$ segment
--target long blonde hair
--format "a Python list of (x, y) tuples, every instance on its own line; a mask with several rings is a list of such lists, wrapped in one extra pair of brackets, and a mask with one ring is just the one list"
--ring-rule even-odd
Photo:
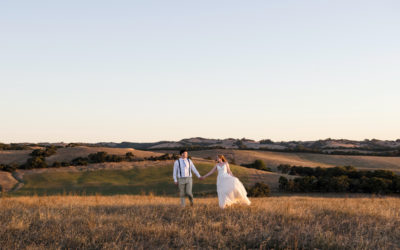
[(218, 156), (218, 159), (219, 157), (222, 161), (223, 162), (229, 163), (228, 162), (224, 156), (225, 155), (220, 154), (216, 155)]

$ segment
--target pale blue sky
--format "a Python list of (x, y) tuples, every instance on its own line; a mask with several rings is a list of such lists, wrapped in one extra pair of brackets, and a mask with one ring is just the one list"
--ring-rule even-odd
[(310, 140), (330, 138), (364, 139), (400, 139), (399, 97), (400, 93), (400, 1), (265, 1), (82, 1), (13, 1), (0, 1), (0, 142), (72, 142), (177, 140), (188, 137), (273, 139), (278, 140)]

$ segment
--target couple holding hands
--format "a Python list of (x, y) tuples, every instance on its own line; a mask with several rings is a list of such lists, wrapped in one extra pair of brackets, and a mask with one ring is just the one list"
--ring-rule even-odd
[(247, 192), (243, 185), (237, 177), (233, 176), (227, 161), (223, 155), (218, 155), (216, 159), (216, 164), (206, 175), (202, 176), (199, 174), (193, 162), (189, 159), (187, 150), (180, 150), (180, 158), (174, 162), (173, 173), (173, 178), (175, 183), (179, 188), (181, 201), (181, 205), (185, 207), (185, 195), (188, 196), (191, 206), (193, 206), (192, 181), (192, 171), (200, 179), (202, 180), (206, 178), (217, 170), (218, 171), (217, 182), (217, 190), (219, 205), (222, 209), (234, 203), (241, 203), (250, 205), (250, 201), (247, 197)]

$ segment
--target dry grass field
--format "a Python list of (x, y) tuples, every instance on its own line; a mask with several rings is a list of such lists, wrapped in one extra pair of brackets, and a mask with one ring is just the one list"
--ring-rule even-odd
[(157, 249), (180, 248), (191, 249), (195, 248), (276, 249), (400, 249), (400, 199), (392, 197), (381, 198), (372, 196), (330, 197), (305, 197), (299, 196), (259, 198), (251, 198), (252, 206), (235, 206), (222, 210), (218, 207), (216, 198), (196, 198), (194, 207), (180, 208), (178, 198), (171, 198), (151, 196), (94, 196), (6, 197), (0, 198), (0, 249), (75, 249), (79, 248), (102, 249)]

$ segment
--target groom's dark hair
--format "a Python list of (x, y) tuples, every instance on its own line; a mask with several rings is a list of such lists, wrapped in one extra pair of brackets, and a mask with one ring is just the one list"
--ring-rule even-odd
[(180, 149), (180, 154), (181, 156), (184, 152), (188, 152), (187, 151), (186, 149), (182, 149), (181, 151)]

